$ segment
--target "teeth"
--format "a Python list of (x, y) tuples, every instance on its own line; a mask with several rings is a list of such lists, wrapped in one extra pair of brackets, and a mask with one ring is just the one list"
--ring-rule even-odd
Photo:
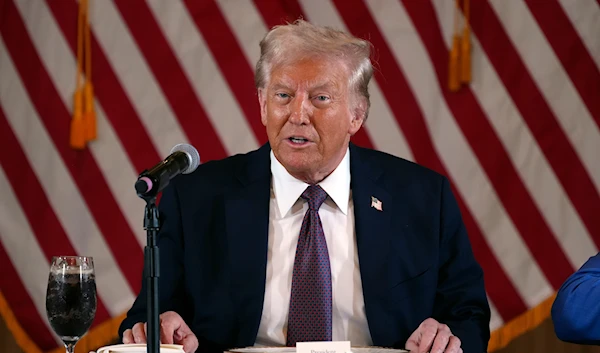
[(302, 143), (308, 140), (304, 139), (305, 138), (292, 138), (294, 137), (290, 138), (291, 141), (295, 143)]

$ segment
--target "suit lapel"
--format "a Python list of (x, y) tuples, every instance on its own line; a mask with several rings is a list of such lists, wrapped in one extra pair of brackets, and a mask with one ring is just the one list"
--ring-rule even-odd
[(239, 188), (234, 188), (227, 194), (225, 204), (226, 221), (229, 256), (229, 264), (231, 269), (232, 295), (239, 326), (238, 338), (241, 343), (253, 344), (259, 327), (263, 306), (265, 288), (268, 238), (270, 187), (271, 179), (269, 154), (270, 148), (268, 144), (248, 156), (246, 163), (238, 170), (237, 177), (239, 184)]

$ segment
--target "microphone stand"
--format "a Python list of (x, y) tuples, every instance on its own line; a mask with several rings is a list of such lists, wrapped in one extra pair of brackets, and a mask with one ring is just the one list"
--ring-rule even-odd
[(159, 262), (159, 249), (157, 245), (157, 237), (160, 226), (158, 209), (156, 205), (156, 196), (142, 195), (138, 193), (139, 196), (146, 201), (144, 220), (144, 228), (147, 232), (147, 245), (145, 246), (144, 253), (145, 266), (144, 271), (147, 284), (147, 353), (159, 353), (160, 349), (159, 302), (158, 303)]
[(194, 170), (199, 165), (199, 155), (196, 149), (192, 146), (180, 143), (173, 148), (169, 156), (149, 170), (143, 170), (135, 184), (135, 188), (138, 196), (146, 201), (144, 217), (144, 228), (147, 232), (147, 243), (144, 249), (144, 270), (147, 286), (147, 353), (159, 353), (160, 349), (159, 294), (159, 249), (157, 245), (157, 239), (160, 226), (158, 209), (156, 205), (156, 195), (168, 184), (170, 179), (181, 173), (185, 174)]

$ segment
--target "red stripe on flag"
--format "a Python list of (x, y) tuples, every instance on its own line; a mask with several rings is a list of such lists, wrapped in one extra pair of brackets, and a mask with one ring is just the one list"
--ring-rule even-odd
[[(139, 172), (154, 165), (166, 156), (160, 156), (155, 147), (127, 95), (124, 91), (102, 49), (92, 33), (91, 38), (92, 66), (92, 75), (94, 87), (94, 92), (115, 132), (128, 155), (129, 160), (135, 169)], [(72, 1), (47, 1), (48, 6), (68, 43), (76, 60), (77, 27), (78, 9), (76, 3)]]
[(123, 215), (110, 190), (94, 158), (88, 149), (76, 151), (69, 148), (69, 134), (71, 117), (52, 81), (45, 69), (28, 35), (20, 15), (13, 2), (9, 1), (6, 24), (0, 28), (9, 53), (33, 104), (39, 115), (56, 148), (60, 154), (87, 205), (91, 214), (103, 235), (121, 270), (134, 292), (139, 292), (143, 263), (143, 253), (134, 235), (125, 220)]
[(221, 71), (240, 106), (260, 145), (268, 141), (265, 127), (261, 124), (260, 111), (254, 83), (253, 71), (248, 62), (235, 37), (214, 0), (200, 1), (186, 0), (185, 4), (197, 27), (204, 39)]
[[(305, 14), (303, 11), (301, 6), (298, 2), (298, 0), (279, 0), (281, 7), (285, 13), (287, 13), (289, 17), (291, 17), (292, 21), (301, 18), (306, 18)], [(264, 0), (262, 1), (268, 2), (268, 0)]]
[(1, 16), (1, 14), (2, 14), (6, 13), (7, 3), (8, 0), (0, 0), (0, 25), (1, 26), (3, 25), (4, 21), (3, 22), (4, 16)]
[(397, 65), (390, 50), (365, 6), (361, 1), (350, 0), (348, 1), (334, 1), (335, 5), (349, 30), (356, 35), (369, 40), (376, 47), (379, 70), (375, 70), (374, 77), (377, 81), (395, 117), (406, 137), (416, 160), (422, 165), (440, 172), (445, 170), (436, 153), (424, 119), (411, 89), (403, 74)]
[[(38, 243), (45, 255), (47, 260), (51, 262), (53, 256), (66, 255), (86, 255), (84, 254), (77, 254), (52, 208), (45, 193), (27, 159), (4, 114), (2, 107), (0, 107), (0, 139), (7, 148), (0, 148), (0, 162), (15, 194), (35, 235)], [(95, 324), (111, 317), (99, 297)]]
[(160, 85), (164, 94), (168, 100), (191, 144), (199, 150), (203, 162), (224, 158), (227, 154), (206, 112), (202, 106), (170, 45), (164, 35), (147, 3), (141, 0), (132, 0), (128, 1), (116, 1), (115, 3), (149, 66)]
[(471, 17), (471, 25), (490, 61), (494, 67), (520, 113), (533, 135), (570, 199), (589, 231), (596, 245), (600, 247), (600, 220), (597, 216), (597, 210), (600, 203), (600, 197), (595, 186), (569, 140), (558, 123), (554, 114), (544, 98), (498, 19), (494, 11), (487, 1), (476, 1), (471, 3), (471, 14), (478, 14)]
[(578, 34), (576, 30), (559, 3), (555, 0), (539, 1), (525, 0), (526, 3), (563, 66), (598, 126), (600, 126), (600, 71)]
[(300, 18), (306, 19), (301, 7), (296, 1), (284, 0), (254, 0), (254, 4), (261, 14), (268, 28), (270, 29), (275, 26), (293, 22)]
[[(254, 2), (261, 15), (269, 28), (278, 25), (285, 24), (285, 22), (292, 22), (300, 17), (309, 20), (303, 12), (301, 7), (296, 0), (281, 0), (275, 1), (255, 0)], [(357, 145), (368, 148), (373, 148), (373, 144), (369, 136), (365, 127), (363, 126), (351, 139), (352, 142)]]
[(44, 325), (45, 318), (42, 318), (14, 267), (0, 237), (0, 268), (2, 268), (2, 274), (0, 277), (0, 288), (19, 324), (35, 342), (36, 345), (43, 351), (49, 351), (59, 346), (58, 345), (48, 326)]
[[(359, 0), (334, 0), (337, 8), (351, 32), (357, 35), (368, 38), (377, 50), (379, 55), (380, 70), (375, 71), (375, 76), (399, 124), (405, 135), (417, 162), (439, 172), (444, 175), (448, 174), (435, 150), (424, 119), (410, 87), (407, 82), (384, 39), (364, 3)], [(526, 305), (513, 285), (497, 261), (470, 211), (462, 199), (460, 193), (454, 192), (461, 210), (468, 233), (473, 245), (473, 250), (487, 277), (493, 279), (486, 281), (486, 288), (490, 297), (497, 307), (498, 311), (503, 318), (509, 319), (525, 311)]]
[(434, 65), (441, 91), (452, 112), (454, 117), (491, 182), (498, 196), (532, 254), (551, 284), (557, 289), (561, 286), (563, 282), (574, 270), (557, 240), (544, 219), (519, 175), (487, 117), (481, 108), (469, 87), (465, 87), (459, 93), (452, 93), (446, 88), (449, 54), (443, 40), (438, 22), (430, 20), (436, 17), (432, 4), (428, 2), (403, 1), (404, 6), (409, 14)]

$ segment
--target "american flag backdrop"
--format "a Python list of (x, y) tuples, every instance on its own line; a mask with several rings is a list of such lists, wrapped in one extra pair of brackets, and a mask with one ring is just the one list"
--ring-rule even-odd
[(353, 139), (357, 144), (382, 150), (432, 168), (450, 178), (477, 258), (485, 272), (486, 288), (492, 309), (491, 328), (497, 343), (508, 325), (516, 333), (533, 326), (529, 312), (547, 313), (553, 295), (565, 279), (599, 249), (600, 235), (600, 0), (470, 0), (472, 81), (455, 92), (448, 89), (449, 54), (455, 29), (464, 19), (451, 0), (90, 0), (92, 69), (98, 137), (82, 150), (71, 149), (69, 139), (76, 77), (78, 1), (74, 0), (0, 0), (0, 309), (16, 338), (28, 353), (61, 349), (46, 320), (45, 295), (51, 257), (62, 253), (94, 256), (99, 301), (95, 323), (80, 350), (107, 343), (141, 286), (146, 234), (142, 227), (144, 202), (136, 196), (133, 186), (139, 172), (156, 164), (178, 143), (190, 143), (198, 149), (203, 162), (253, 150), (268, 140), (261, 124), (252, 74), (260, 53), (258, 43), (270, 27), (298, 18), (350, 31), (373, 42), (376, 72), (370, 87), (372, 107), (365, 127)]

